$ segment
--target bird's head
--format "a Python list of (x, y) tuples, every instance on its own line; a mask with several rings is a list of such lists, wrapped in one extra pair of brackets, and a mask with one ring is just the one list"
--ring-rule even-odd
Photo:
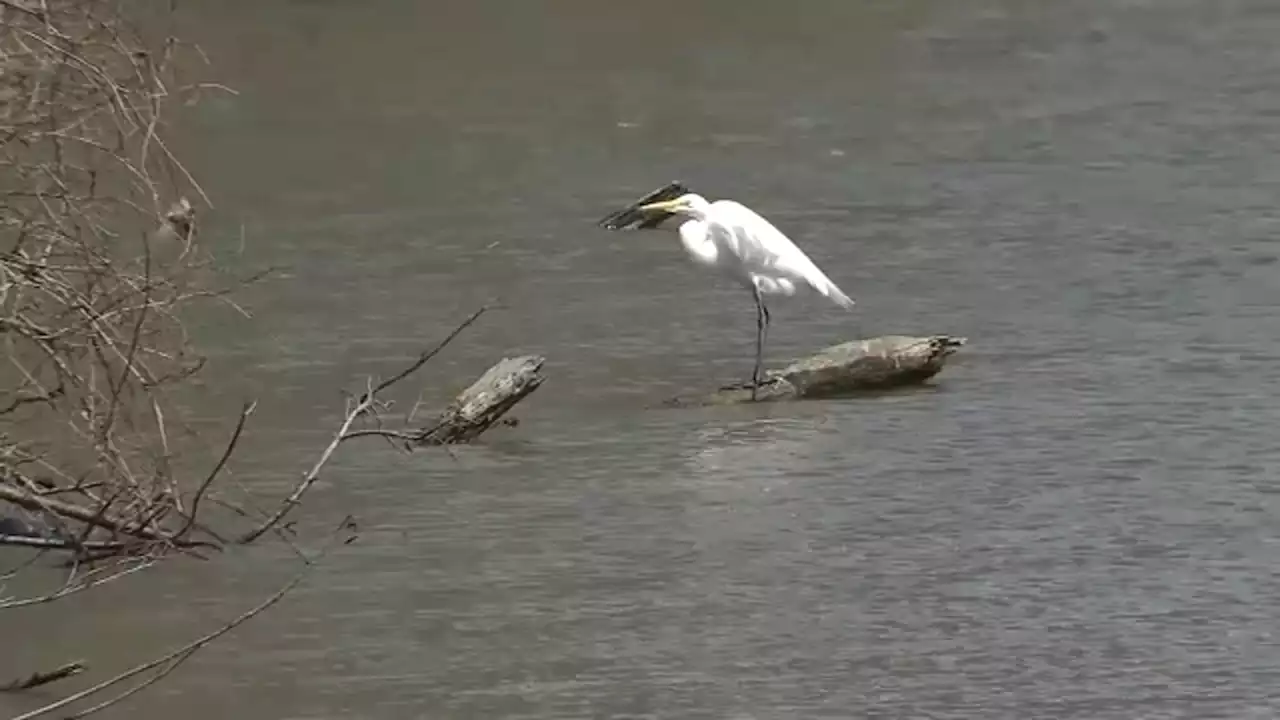
[(673, 199), (646, 204), (639, 207), (638, 211), (661, 211), (694, 218), (700, 218), (704, 217), (709, 206), (708, 201), (700, 195), (693, 193), (687, 193)]

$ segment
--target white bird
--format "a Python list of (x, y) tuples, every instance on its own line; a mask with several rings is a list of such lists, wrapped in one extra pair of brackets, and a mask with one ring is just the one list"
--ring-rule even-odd
[[(764, 295), (794, 296), (798, 291), (811, 290), (826, 297), (843, 308), (850, 309), (856, 304), (834, 283), (783, 233), (770, 222), (749, 208), (733, 200), (722, 199), (712, 202), (674, 182), (633, 205), (601, 221), (603, 226), (615, 229), (642, 218), (641, 228), (656, 227), (673, 214), (687, 219), (678, 228), (682, 245), (695, 263), (726, 275), (751, 292), (757, 311), (757, 332), (756, 355), (751, 385), (753, 400), (762, 380), (763, 353), (770, 318)], [(665, 194), (667, 199), (649, 201)], [(672, 192), (681, 192), (672, 199)]]

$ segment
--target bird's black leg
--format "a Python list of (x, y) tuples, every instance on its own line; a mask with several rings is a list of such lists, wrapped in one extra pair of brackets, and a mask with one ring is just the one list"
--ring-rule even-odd
[(763, 351), (767, 334), (767, 330), (770, 319), (769, 313), (762, 296), (758, 288), (753, 287), (753, 295), (757, 309), (757, 331), (756, 354), (752, 380), (752, 400), (756, 401), (757, 391), (763, 381), (762, 370)]

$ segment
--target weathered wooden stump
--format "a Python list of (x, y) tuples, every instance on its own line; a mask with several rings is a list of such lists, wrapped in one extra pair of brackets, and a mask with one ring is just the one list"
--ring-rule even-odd
[(415, 440), (420, 445), (444, 445), (470, 442), (500, 421), (509, 410), (539, 387), (546, 380), (541, 371), (545, 358), (531, 355), (512, 358), (505, 358), (490, 368), (470, 386), (462, 392), (442, 411), (435, 424), (423, 431)]
[[(756, 401), (770, 401), (835, 398), (920, 384), (938, 374), (948, 358), (966, 343), (967, 339), (943, 335), (918, 337), (894, 335), (847, 342), (832, 346), (779, 370), (766, 371), (766, 381), (757, 389)], [(747, 403), (753, 401), (750, 383), (742, 383), (723, 387), (711, 393), (668, 400), (666, 406), (699, 406)]]

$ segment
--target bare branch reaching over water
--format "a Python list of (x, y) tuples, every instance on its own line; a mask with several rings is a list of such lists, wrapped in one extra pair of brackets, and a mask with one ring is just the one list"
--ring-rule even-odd
[(441, 352), (488, 310), (488, 306), (482, 306), (457, 326), (442, 340), (433, 347), (425, 351), (410, 365), (390, 378), (375, 385), (370, 381), (370, 388), (358, 398), (349, 404), (344, 419), (328, 444), (315, 463), (280, 506), (257, 527), (240, 538), (241, 543), (251, 543), (276, 526), (300, 503), (303, 496), (319, 478), (321, 472), (341, 444), (347, 440), (375, 433), (385, 435), (385, 431), (353, 430), (353, 426), (361, 419), (370, 416), (376, 417), (379, 409), (377, 394), (408, 378)]

